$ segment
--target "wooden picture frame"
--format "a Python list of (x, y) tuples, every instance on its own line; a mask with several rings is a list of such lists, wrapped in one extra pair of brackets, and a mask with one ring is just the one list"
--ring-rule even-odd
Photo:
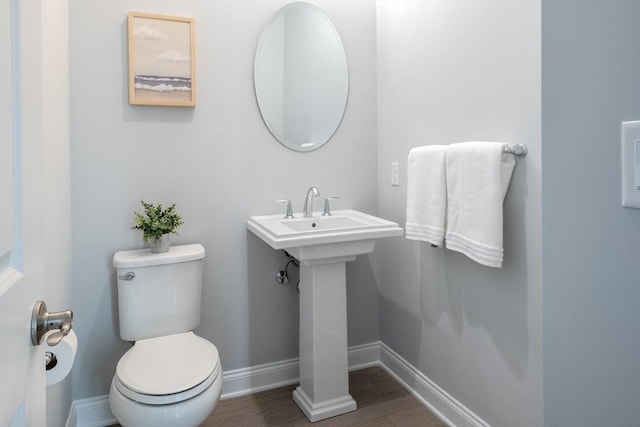
[(128, 59), (129, 81), (129, 105), (175, 106), (194, 107), (196, 102), (194, 19), (182, 17), (136, 12), (128, 12)]

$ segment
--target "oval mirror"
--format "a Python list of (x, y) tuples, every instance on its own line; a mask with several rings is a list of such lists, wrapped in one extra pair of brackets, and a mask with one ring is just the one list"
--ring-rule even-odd
[(254, 68), (254, 79), (257, 102), (264, 122), (274, 137), (285, 146), (296, 151), (310, 151), (318, 148), (328, 141), (336, 131), (344, 114), (348, 93), (348, 70), (346, 56), (340, 36), (328, 16), (318, 8), (308, 3), (298, 2), (286, 5), (276, 12), (272, 20), (263, 31), (257, 47)]

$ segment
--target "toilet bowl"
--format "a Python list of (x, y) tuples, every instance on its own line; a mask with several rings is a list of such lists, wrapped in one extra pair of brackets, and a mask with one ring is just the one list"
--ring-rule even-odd
[(200, 322), (201, 273), (204, 248), (200, 245), (176, 246), (166, 254), (151, 254), (148, 250), (122, 251), (114, 254), (114, 264), (118, 271), (118, 292), (120, 327), (120, 335), (123, 339), (136, 342), (119, 360), (110, 388), (109, 400), (112, 413), (123, 427), (196, 427), (210, 415), (220, 398), (223, 378), (218, 350), (215, 345), (191, 332)]
[(216, 406), (221, 393), (222, 381), (221, 367), (216, 346), (190, 332), (178, 334), (138, 341), (119, 361), (111, 386), (109, 399), (113, 414), (122, 426), (192, 427), (198, 426), (205, 420)]

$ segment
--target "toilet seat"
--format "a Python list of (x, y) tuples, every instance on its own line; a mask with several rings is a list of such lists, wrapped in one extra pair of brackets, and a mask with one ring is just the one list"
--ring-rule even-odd
[(114, 378), (114, 385), (123, 395), (137, 402), (153, 405), (164, 405), (183, 401), (199, 394), (210, 386), (219, 375), (221, 370), (218, 351), (212, 343), (190, 332), (136, 341), (134, 346), (119, 360)]

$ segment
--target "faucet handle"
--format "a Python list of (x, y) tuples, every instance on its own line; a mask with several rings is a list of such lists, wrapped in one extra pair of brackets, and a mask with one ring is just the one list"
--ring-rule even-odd
[(330, 200), (333, 200), (341, 198), (339, 197), (334, 196), (332, 197), (328, 197), (325, 199), (324, 208), (322, 215), (323, 216), (331, 216), (330, 204)]
[(287, 204), (286, 209), (286, 213), (284, 218), (289, 219), (295, 218), (294, 217), (292, 211), (292, 209), (291, 200), (287, 199), (280, 199), (275, 201), (278, 203), (285, 203)]

